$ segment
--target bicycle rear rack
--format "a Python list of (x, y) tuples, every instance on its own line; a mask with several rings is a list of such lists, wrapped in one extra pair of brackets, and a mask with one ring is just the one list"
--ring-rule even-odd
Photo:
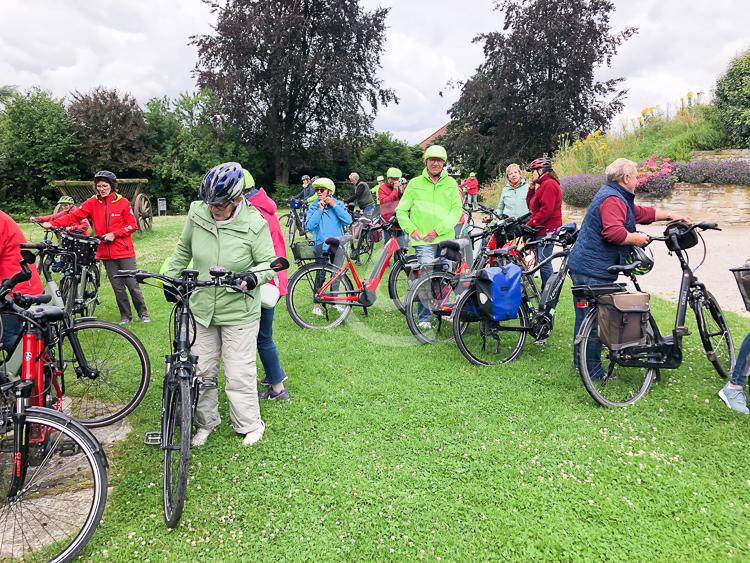
[(151, 446), (161, 446), (161, 432), (157, 431), (153, 431), (151, 432), (146, 432), (144, 438), (144, 444)]

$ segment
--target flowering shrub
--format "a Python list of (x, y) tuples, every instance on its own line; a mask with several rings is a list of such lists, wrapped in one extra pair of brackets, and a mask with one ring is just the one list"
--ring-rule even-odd
[(646, 159), (639, 169), (638, 188), (639, 192), (661, 198), (666, 197), (671, 191), (677, 179), (673, 174), (673, 167), (669, 158), (656, 155), (652, 155)]
[(697, 160), (689, 162), (676, 163), (674, 173), (677, 177), (679, 181), (690, 183), (704, 183), (727, 184), (750, 185), (750, 164), (740, 161), (720, 161)]
[(601, 186), (606, 183), (606, 178), (604, 175), (582, 174), (564, 177), (561, 181), (561, 186), (563, 194), (563, 200), (566, 204), (577, 207), (587, 207)]

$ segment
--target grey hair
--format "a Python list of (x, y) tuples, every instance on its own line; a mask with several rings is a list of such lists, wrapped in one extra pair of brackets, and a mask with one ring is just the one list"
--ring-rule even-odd
[(608, 181), (613, 181), (618, 182), (623, 179), (624, 175), (632, 173), (637, 173), (638, 165), (634, 162), (625, 158), (618, 158), (605, 168), (605, 174)]
[(356, 182), (357, 181), (359, 181), (360, 177), (358, 173), (354, 172), (353, 172), (349, 174), (349, 179)]

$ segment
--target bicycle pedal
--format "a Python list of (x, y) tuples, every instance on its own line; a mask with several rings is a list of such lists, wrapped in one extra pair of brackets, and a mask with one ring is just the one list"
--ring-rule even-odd
[(159, 446), (161, 443), (161, 432), (155, 431), (150, 432), (146, 432), (144, 438), (144, 444), (152, 446)]

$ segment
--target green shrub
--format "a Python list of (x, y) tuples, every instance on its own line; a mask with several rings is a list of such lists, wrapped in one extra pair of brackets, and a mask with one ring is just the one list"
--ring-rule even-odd
[(714, 101), (719, 119), (724, 126), (732, 143), (736, 146), (743, 147), (750, 147), (750, 49), (732, 60), (727, 71), (717, 82)]

